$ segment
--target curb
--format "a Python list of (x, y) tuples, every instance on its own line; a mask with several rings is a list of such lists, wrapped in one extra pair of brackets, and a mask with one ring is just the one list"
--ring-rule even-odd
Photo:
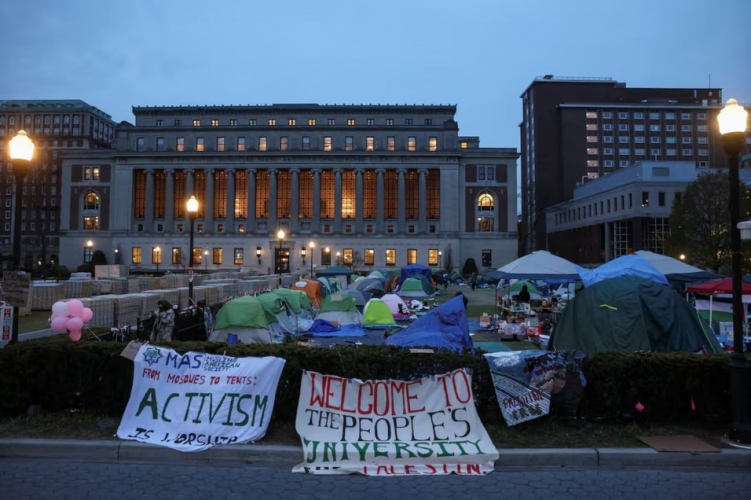
[[(302, 460), (302, 448), (295, 446), (242, 444), (219, 446), (200, 452), (191, 453), (181, 452), (165, 447), (132, 441), (100, 440), (62, 440), (13, 438), (0, 440), (0, 458), (43, 459), (136, 461), (153, 462), (232, 462), (258, 466), (294, 466)], [(652, 466), (673, 467), (735, 467), (751, 469), (751, 451), (745, 450), (726, 449), (712, 453), (659, 452), (650, 448), (588, 448), (556, 449), (543, 448), (539, 449), (499, 449), (499, 458), (495, 464), (495, 471), (516, 467), (648, 467)]]

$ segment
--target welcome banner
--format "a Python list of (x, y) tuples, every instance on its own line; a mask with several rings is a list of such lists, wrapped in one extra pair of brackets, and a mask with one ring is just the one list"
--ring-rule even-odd
[(498, 454), (475, 410), (470, 374), (462, 368), (452, 372), (411, 381), (385, 380), (364, 381), (304, 371), (295, 427), (302, 439), (304, 459), (293, 471), (315, 474), (334, 474), (357, 473), (368, 475), (444, 474), (483, 475), (493, 470)]
[(273, 410), (275, 395), (285, 360), (274, 357), (252, 358), (238, 358), (194, 352), (180, 354), (171, 349), (150, 345), (142, 345), (134, 360), (134, 377), (131, 395), (117, 432), (119, 438), (166, 446), (181, 451), (199, 451), (217, 445), (256, 441), (265, 435)]

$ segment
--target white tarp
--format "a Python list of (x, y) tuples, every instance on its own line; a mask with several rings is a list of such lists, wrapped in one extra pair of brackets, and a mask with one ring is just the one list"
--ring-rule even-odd
[(350, 379), (311, 372), (303, 373), (295, 428), (302, 439), (304, 459), (293, 471), (315, 474), (341, 474), (354, 473), (385, 476), (398, 475), (441, 474), (483, 475), (493, 470), (499, 455), (481, 422), (475, 408), (470, 375), (462, 368), (452, 372), (411, 381)]
[(266, 433), (272, 413), (276, 391), (285, 360), (277, 357), (239, 358), (195, 352), (180, 354), (171, 349), (152, 345), (142, 345), (134, 360), (134, 377), (131, 395), (117, 432), (119, 438), (166, 446), (181, 451), (200, 451), (215, 445), (242, 443), (261, 439)]

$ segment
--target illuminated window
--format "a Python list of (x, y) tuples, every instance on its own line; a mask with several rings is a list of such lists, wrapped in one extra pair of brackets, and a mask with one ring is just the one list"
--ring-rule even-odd
[(366, 137), (366, 151), (374, 151), (374, 138), (373, 136), (370, 136)]
[[(212, 263), (215, 265), (221, 265), (223, 261), (223, 248), (212, 248)], [(239, 264), (243, 264), (242, 263), (242, 254), (243, 248), (234, 248), (235, 256), (237, 256), (237, 252), (240, 251), (240, 260)], [(236, 261), (235, 264), (238, 264)]]
[(201, 121), (197, 119), (193, 120), (193, 126), (195, 127), (199, 127), (201, 125)]
[(388, 136), (387, 139), (387, 150), (390, 151), (395, 151), (395, 137), (393, 136)]
[(408, 136), (408, 151), (416, 151), (416, 139), (414, 136), (410, 136), (409, 138)]
[(267, 139), (265, 136), (261, 136), (260, 138), (259, 136), (258, 149), (260, 151), (266, 151), (267, 149)]
[(276, 126), (276, 119), (269, 119), (268, 121), (268, 125), (271, 126)]
[(437, 137), (429, 137), (429, 150), (432, 151), (437, 151)]
[(132, 264), (139, 265), (141, 264), (142, 260), (142, 252), (141, 247), (132, 247), (131, 254), (131, 258)]
[(466, 141), (462, 141), (460, 144), (460, 148), (463, 149), (467, 149), (468, 147), (468, 142)]
[(407, 262), (409, 265), (416, 264), (417, 262), (417, 250), (415, 249), (408, 249), (407, 252)]
[(99, 217), (97, 216), (85, 216), (84, 219), (84, 230), (98, 230), (99, 228)]
[(225, 138), (223, 137), (218, 137), (217, 140), (217, 151), (225, 151)]
[(331, 249), (328, 247), (323, 247), (325, 248), (321, 248), (321, 265), (324, 266), (330, 266), (331, 264)]
[(196, 139), (196, 151), (200, 152), (204, 151), (204, 139), (203, 137), (199, 137), (197, 138)]
[(233, 252), (234, 258), (234, 264), (237, 265), (243, 265), (244, 261), (244, 249), (242, 248), (234, 248)]
[(184, 138), (182, 137), (178, 137), (176, 140), (176, 150), (180, 152), (184, 151)]
[(295, 126), (296, 124), (296, 119), (292, 118), (288, 119), (288, 125), (291, 126)]
[(429, 249), (428, 252), (428, 265), (431, 266), (435, 266), (439, 265), (439, 253), (438, 249)]
[(355, 119), (351, 118), (350, 118), (348, 119), (347, 120), (347, 125), (350, 126), (355, 126)]
[(211, 126), (214, 127), (218, 127), (219, 125), (219, 120), (217, 119), (212, 119), (211, 122)]
[(315, 126), (316, 124), (316, 119), (312, 118), (308, 120), (308, 125), (311, 126)]
[(286, 151), (288, 148), (288, 137), (281, 137), (280, 140), (280, 145), (279, 147), (280, 151)]
[(396, 264), (396, 250), (394, 249), (387, 249), (385, 253), (386, 261), (386, 265), (389, 266), (395, 266)]
[(478, 210), (494, 210), (494, 200), (493, 196), (487, 193), (484, 193), (479, 196), (478, 201)]
[(365, 249), (364, 258), (364, 264), (367, 265), (374, 265), (375, 254), (375, 250), (371, 248), (367, 248)]
[(246, 150), (246, 146), (245, 137), (238, 137), (237, 140), (237, 151), (244, 151)]
[(324, 143), (323, 150), (326, 151), (332, 151), (332, 137), (330, 136), (325, 136), (324, 139)]
[(177, 265), (183, 265), (182, 249), (178, 247), (173, 247), (171, 251), (172, 259), (172, 264)]
[(84, 210), (99, 210), (99, 196), (93, 191), (88, 191), (84, 199)]
[(352, 265), (353, 263), (353, 249), (351, 248), (344, 248), (342, 252), (342, 261), (343, 265)]

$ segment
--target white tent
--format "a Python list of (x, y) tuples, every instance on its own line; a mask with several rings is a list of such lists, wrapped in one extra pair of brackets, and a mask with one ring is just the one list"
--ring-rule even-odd
[(634, 252), (648, 262), (661, 273), (670, 281), (675, 282), (691, 283), (711, 280), (721, 278), (720, 275), (700, 269), (668, 256), (642, 250)]
[(490, 273), (492, 277), (502, 279), (536, 279), (543, 280), (547, 279), (568, 280), (579, 280), (580, 277), (575, 267), (574, 263), (545, 251), (535, 251), (530, 254), (523, 256)]

